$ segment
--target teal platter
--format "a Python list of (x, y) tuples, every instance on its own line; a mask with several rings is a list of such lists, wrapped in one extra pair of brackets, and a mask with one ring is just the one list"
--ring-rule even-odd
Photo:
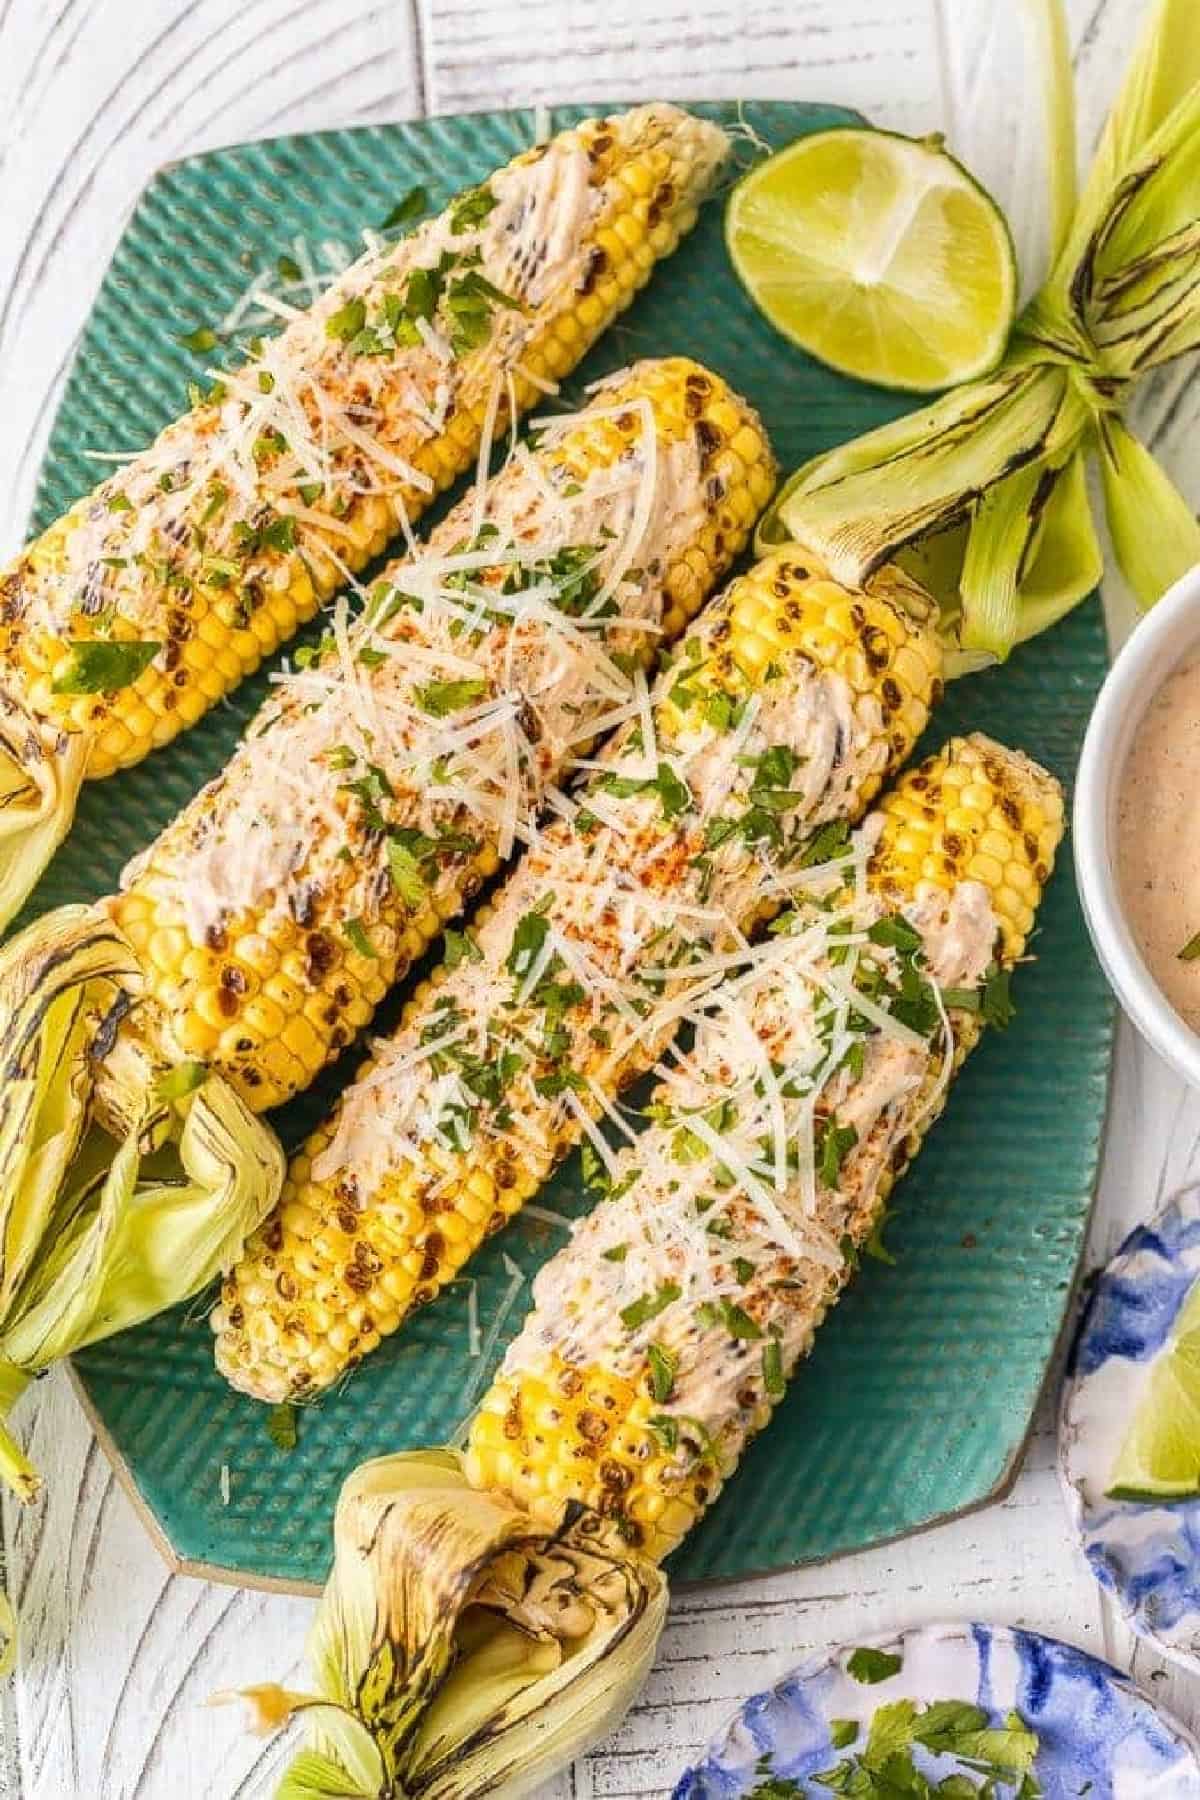
[[(986, 1042), (964, 1071), (947, 1114), (899, 1194), (888, 1241), (895, 1265), (871, 1261), (821, 1334), (812, 1358), (724, 1496), (672, 1560), (676, 1581), (759, 1574), (878, 1544), (977, 1506), (1003, 1491), (1015, 1473), (1070, 1300), (1096, 1180), (1112, 1041), (1113, 1008), (1087, 938), (1066, 853), (1048, 892), (1032, 962), (1018, 973), (1016, 1021)], [(321, 1405), (301, 1413), (298, 1446), (283, 1452), (268, 1437), (266, 1409), (229, 1391), (213, 1369), (205, 1305), (197, 1302), (80, 1355), (73, 1371), (88, 1414), (172, 1565), (245, 1584), (307, 1589), (327, 1573), (333, 1508), (342, 1479), (364, 1457), (452, 1438), (522, 1320), (530, 1277), (563, 1239), (556, 1221), (534, 1212), (514, 1221), (472, 1264), (484, 1354), (470, 1357), (467, 1284), (457, 1283)], [(294, 241), (353, 249), (417, 183), (436, 205), (534, 141), (534, 116), (527, 109), (283, 138), (185, 159), (153, 180), (130, 218), (81, 340), (48, 446), (32, 523), (40, 530), (97, 479), (86, 449), (136, 449), (179, 411), (212, 355), (189, 352), (180, 337), (226, 317), (257, 272), (295, 254)], [(710, 203), (693, 235), (580, 369), (567, 394), (640, 356), (686, 352), (713, 366), (760, 409), (784, 469), (899, 413), (905, 402), (826, 371), (774, 334), (738, 286), (723, 251), (720, 202)], [(111, 891), (123, 865), (223, 763), (266, 688), (263, 672), (188, 734), (135, 770), (86, 789), (73, 832), (36, 890), (28, 915)], [(930, 739), (978, 728), (1030, 751), (1069, 784), (1107, 653), (1096, 600), (996, 670), (953, 685)], [(774, 146), (855, 117), (833, 107), (772, 103), (694, 107), (732, 126), (742, 121)], [(273, 1120), (290, 1147), (324, 1111), (354, 1065), (351, 1057)], [(573, 1160), (539, 1199), (550, 1213), (577, 1217), (589, 1203)], [(598, 108), (561, 108), (555, 128)]]

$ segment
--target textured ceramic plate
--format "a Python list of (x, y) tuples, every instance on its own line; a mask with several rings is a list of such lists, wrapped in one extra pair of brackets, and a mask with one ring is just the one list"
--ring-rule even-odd
[[(675, 1561), (677, 1579), (767, 1570), (889, 1538), (986, 1500), (1013, 1473), (1069, 1296), (1091, 1197), (1109, 1061), (1111, 1009), (1087, 942), (1065, 856), (1045, 906), (1036, 964), (1020, 974), (1018, 1022), (972, 1060), (949, 1114), (904, 1192), (892, 1239), (898, 1266), (872, 1264), (822, 1336), (818, 1352), (733, 1490)], [(521, 1318), (527, 1281), (560, 1233), (529, 1213), (474, 1263), (485, 1355), (468, 1357), (467, 1287), (458, 1284), (321, 1407), (303, 1415), (299, 1448), (285, 1455), (268, 1440), (263, 1409), (228, 1392), (213, 1371), (202, 1306), (164, 1319), (80, 1357), (79, 1375), (100, 1428), (176, 1560), (245, 1579), (320, 1582), (327, 1568), (331, 1511), (342, 1476), (365, 1455), (446, 1439), (457, 1427)], [(532, 141), (532, 115), (516, 112), (281, 140), (203, 156), (161, 174), (136, 209), (97, 301), (52, 436), (37, 512), (44, 524), (95, 477), (83, 448), (138, 447), (177, 409), (204, 361), (181, 348), (179, 334), (222, 318), (258, 268), (271, 269), (300, 234), (314, 250), (332, 239), (349, 246), (417, 182), (439, 203)], [(761, 408), (784, 468), (895, 414), (900, 402), (822, 370), (773, 334), (735, 283), (723, 253), (717, 204), (580, 372), (576, 386), (639, 355), (685, 351), (709, 362)], [(263, 690), (261, 677), (178, 743), (134, 771), (85, 793), (73, 834), (37, 891), (37, 909), (107, 891), (123, 863), (223, 761)], [(1093, 604), (993, 674), (959, 684), (944, 707), (937, 731), (978, 726), (1021, 745), (1069, 778), (1105, 660), (1101, 626)], [(767, 104), (746, 109), (752, 126), (775, 144), (847, 117), (829, 109)], [(342, 1070), (278, 1120), (289, 1143), (328, 1101)], [(573, 1163), (543, 1197), (555, 1212), (577, 1213), (585, 1203)], [(735, 107), (701, 108), (734, 123)]]
[[(871, 1721), (880, 1708), (904, 1701), (926, 1705), (952, 1699), (987, 1711), (991, 1727), (1000, 1727), (1013, 1711), (1040, 1740), (1033, 1771), (1044, 1800), (1200, 1800), (1200, 1769), (1195, 1742), (1183, 1728), (1153, 1706), (1119, 1671), (1079, 1650), (1036, 1634), (977, 1624), (930, 1626), (868, 1643), (868, 1659), (854, 1658), (861, 1645), (817, 1656), (771, 1690), (751, 1698), (701, 1762), (687, 1772), (675, 1789), (674, 1800), (786, 1800), (827, 1800), (832, 1785), (817, 1781), (868, 1745)], [(916, 1764), (935, 1784), (970, 1771), (968, 1762), (918, 1749)], [(888, 1666), (880, 1657), (899, 1660), (898, 1669), (884, 1680), (863, 1681)], [(859, 1727), (850, 1745), (836, 1747), (850, 1733), (848, 1721)], [(973, 1792), (981, 1777), (971, 1774)]]
[(1200, 1186), (1192, 1186), (1175, 1195), (1150, 1223), (1136, 1227), (1098, 1278), (1080, 1322), (1064, 1381), (1059, 1440), (1059, 1467), (1067, 1502), (1093, 1573), (1117, 1600), (1134, 1632), (1155, 1640), (1165, 1652), (1200, 1673), (1200, 1502), (1163, 1506), (1111, 1501), (1105, 1494), (1124, 1434), (1134, 1415), (1156, 1354), (1165, 1346), (1182, 1303), (1200, 1276)]

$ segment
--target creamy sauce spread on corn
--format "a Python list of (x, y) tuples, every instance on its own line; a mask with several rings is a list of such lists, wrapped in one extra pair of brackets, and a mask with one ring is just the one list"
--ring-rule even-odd
[(1200, 753), (1200, 659), (1192, 659), (1168, 677), (1150, 703), (1134, 737), (1121, 775), (1117, 806), (1117, 865), (1122, 895), (1130, 927), (1151, 974), (1174, 1009), (1193, 1030), (1200, 1031), (1200, 944), (1188, 957), (1183, 954), (1200, 932), (1200, 813), (1196, 801)]
[[(602, 177), (575, 132), (567, 132), (492, 176), (474, 210), (451, 208), (398, 243), (378, 238), (305, 313), (280, 305), (290, 322), (241, 368), (217, 372), (217, 387), (76, 508), (49, 549), (35, 544), (10, 575), (4, 596), (6, 619), (62, 638), (73, 626), (104, 636), (120, 620), (138, 636), (158, 639), (194, 581), (253, 597), (256, 583), (287, 587), (296, 550), (324, 573), (326, 588), (340, 580), (356, 508), (369, 496), (382, 496), (402, 513), (401, 494), (429, 495), (435, 485), (413, 460), (464, 405), (497, 404), (509, 393), (525, 347), (586, 282), (599, 217), (623, 195), (618, 172)], [(686, 117), (670, 107), (644, 107), (608, 122), (607, 129), (631, 154), (680, 127)], [(681, 206), (702, 194), (723, 152), (724, 135), (695, 121), (695, 189), (679, 194)], [(433, 272), (442, 286), (434, 304), (409, 306), (410, 341), (395, 336), (386, 308), (409, 302), (411, 280)], [(465, 336), (454, 293), (461, 280), (475, 281), (476, 329)]]
[[(428, 553), (393, 566), (386, 579), (392, 597), (352, 627), (343, 608), (334, 613), (333, 644), (322, 660), (283, 679), (225, 770), (125, 873), (124, 887), (136, 881), (175, 901), (198, 945), (232, 914), (287, 909), (300, 916), (314, 897), (337, 889), (342, 914), (370, 929), (390, 888), (390, 846), (397, 828), (420, 832), (430, 842), (481, 834), (505, 856), (535, 830), (536, 813), (589, 738), (636, 712), (645, 677), (612, 659), (653, 649), (661, 615), (665, 571), (698, 535), (706, 513), (703, 471), (693, 435), (660, 441), (654, 410), (644, 397), (605, 409), (607, 392), (629, 384), (625, 373), (606, 384), (585, 413), (547, 424), (539, 457), (521, 447), (485, 492), (464, 502), (431, 537)], [(555, 462), (553, 451), (573, 427), (603, 420), (606, 409), (637, 417), (637, 432), (617, 459), (576, 479), (569, 458)], [(444, 855), (421, 872), (429, 900), (456, 890), (464, 856)], [(390, 837), (353, 827), (364, 808), (386, 814)]]
[[(705, 1007), (691, 1054), (679, 1057), (656, 1094), (657, 1121), (614, 1160), (613, 1194), (576, 1227), (570, 1245), (543, 1266), (534, 1283), (534, 1309), (504, 1358), (503, 1377), (531, 1371), (549, 1375), (553, 1361), (636, 1380), (646, 1368), (649, 1345), (672, 1379), (659, 1398), (659, 1428), (682, 1473), (699, 1452), (715, 1446), (719, 1468), (735, 1460), (763, 1385), (775, 1398), (843, 1278), (847, 1232), (859, 1240), (893, 1153), (935, 1103), (948, 1070), (949, 1018), (943, 1007), (927, 1034), (914, 1033), (883, 1011), (869, 1023), (854, 1017), (852, 995), (869, 970), (896, 984), (901, 951), (867, 938), (872, 926), (904, 915), (873, 890), (867, 875), (872, 832), (864, 828), (840, 866), (822, 874), (784, 932), (750, 953)], [(995, 952), (999, 922), (983, 908), (974, 882), (938, 894), (928, 887), (903, 913), (920, 921), (920, 954), (924, 970), (952, 969), (957, 986), (977, 987)], [(843, 1133), (836, 1167), (825, 1161), (824, 1133)], [(971, 919), (971, 951), (957, 927)], [(820, 888), (841, 890), (822, 902)]]
[[(742, 932), (766, 897), (782, 900), (803, 876), (788, 868), (786, 855), (819, 827), (858, 809), (853, 796), (870, 791), (888, 755), (876, 699), (853, 696), (843, 678), (795, 654), (747, 699), (740, 719), (711, 717), (697, 704), (678, 712), (670, 695), (695, 677), (724, 638), (720, 605), (694, 625), (652, 696), (594, 764), (574, 821), (557, 820), (534, 842), (475, 935), (475, 960), (463, 961), (392, 1039), (376, 1041), (376, 1061), (345, 1094), (332, 1140), (313, 1165), (319, 1180), (351, 1167), (361, 1190), (408, 1160), (437, 1188), (429, 1150), (475, 1147), (492, 1165), (545, 1166), (565, 1128), (582, 1130), (602, 1160), (611, 1156), (592, 1119), (613, 1109), (605, 1094), (620, 1085), (617, 1074), (651, 1067), (676, 1029), (747, 946)], [(501, 1068), (506, 1055), (514, 1065), (501, 1099), (481, 1105), (479, 1067)], [(523, 927), (536, 939), (536, 954), (514, 979), (512, 950)], [(598, 1048), (613, 1079), (572, 1078), (571, 1070), (594, 1068)], [(772, 841), (758, 841), (744, 827), (767, 814)], [(565, 986), (573, 1001), (565, 1007), (553, 988)], [(773, 787), (760, 792), (764, 770)], [(545, 1051), (551, 1021), (553, 1054)]]

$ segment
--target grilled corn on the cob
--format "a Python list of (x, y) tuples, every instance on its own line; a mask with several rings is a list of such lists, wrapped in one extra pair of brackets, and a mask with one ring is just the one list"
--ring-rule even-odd
[(599, 389), (584, 412), (546, 428), (539, 450), (516, 455), (483, 493), (463, 501), (433, 535), (427, 555), (395, 564), (372, 592), (365, 623), (350, 632), (336, 613), (326, 653), (282, 684), (225, 770), (140, 857), (107, 909), (144, 970), (143, 1003), (119, 1033), (109, 1069), (118, 1088), (138, 1050), (160, 1065), (198, 1059), (220, 1072), (256, 1111), (299, 1092), (368, 1019), (381, 996), (523, 835), (562, 772), (597, 732), (629, 711), (646, 679), (633, 669), (678, 632), (742, 546), (773, 485), (773, 463), (758, 421), (718, 378), (682, 358), (641, 364)]
[(476, 459), (481, 440), (572, 367), (690, 227), (728, 144), (720, 129), (666, 105), (582, 123), (516, 160), (404, 240), (370, 251), (246, 365), (222, 377), (208, 395), (26, 549), (0, 578), (0, 924), (10, 919), (69, 825), (79, 781), (128, 766), (197, 720)]
[(601, 1143), (594, 1122), (628, 1081), (654, 1064), (679, 1022), (764, 910), (776, 906), (847, 821), (858, 817), (919, 736), (938, 688), (938, 654), (923, 595), (896, 570), (884, 570), (863, 593), (851, 594), (785, 549), (760, 563), (704, 612), (644, 708), (603, 753), (574, 814), (545, 830), (448, 964), (418, 990), (396, 1034), (378, 1052), (336, 1112), (295, 1157), (278, 1214), (252, 1239), (214, 1314), (218, 1364), (234, 1384), (266, 1400), (306, 1395), (326, 1386), (450, 1280), (484, 1236), (518, 1209), (583, 1133)]
[(713, 1501), (751, 1436), (763, 1426), (849, 1274), (896, 1178), (940, 1109), (947, 1085), (988, 1019), (1005, 1017), (1007, 972), (1021, 952), (1062, 830), (1059, 788), (1037, 765), (980, 737), (957, 741), (901, 782), (866, 826), (818, 869), (765, 946), (747, 948), (702, 1012), (693, 1050), (665, 1074), (651, 1127), (614, 1162), (611, 1193), (536, 1278), (534, 1308), (472, 1424), (467, 1451), (409, 1451), (362, 1464), (345, 1483), (335, 1522), (335, 1563), (309, 1645), (319, 1693), (245, 1689), (266, 1729), (313, 1703), (334, 1703), (345, 1726), (334, 1760), (368, 1770), (371, 1791), (523, 1795), (617, 1722), (650, 1661), (667, 1609), (662, 1560)]
[(975, 736), (957, 741), (901, 779), (839, 867), (823, 872), (818, 891), (782, 920), (780, 933), (720, 989), (691, 1054), (656, 1094), (656, 1123), (615, 1161), (616, 1197), (598, 1207), (536, 1278), (534, 1308), (472, 1424), (465, 1469), (473, 1485), (505, 1494), (544, 1521), (573, 1498), (613, 1519), (625, 1540), (657, 1561), (671, 1550), (711, 1502), (776, 1403), (875, 1226), (890, 1190), (944, 1104), (948, 1083), (992, 1014), (1005, 1008), (1002, 979), (1022, 953), (1062, 829), (1058, 784), (1025, 758)]

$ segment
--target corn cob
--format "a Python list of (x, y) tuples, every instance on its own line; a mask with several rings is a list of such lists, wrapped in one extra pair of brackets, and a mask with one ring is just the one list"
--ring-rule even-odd
[(251, 1240), (214, 1313), (218, 1365), (235, 1385), (268, 1400), (307, 1395), (329, 1384), (455, 1275), (477, 1244), (524, 1203), (630, 1079), (653, 1065), (682, 1016), (720, 972), (722, 957), (866, 806), (921, 732), (938, 689), (938, 654), (924, 594), (893, 568), (853, 595), (784, 550), (736, 581), (691, 629), (645, 710), (604, 751), (574, 815), (547, 828), (448, 963), (417, 990), (398, 1031), (293, 1161), (278, 1214)]
[(0, 578), (0, 752), (9, 762), (3, 830), (25, 852), (19, 876), (0, 884), (0, 900), (10, 918), (69, 824), (79, 780), (130, 765), (196, 721), (475, 460), (482, 440), (572, 368), (690, 226), (728, 145), (721, 130), (668, 106), (646, 106), (613, 118), (587, 121), (516, 160), (403, 241), (370, 251), (281, 333), (26, 549)]
[(516, 455), (480, 497), (467, 497), (432, 536), (427, 556), (394, 564), (372, 591), (364, 623), (351, 632), (337, 611), (325, 653), (281, 684), (225, 770), (139, 858), (107, 909), (143, 971), (140, 1006), (122, 1026), (101, 1078), (101, 1104), (127, 1128), (132, 1110), (121, 1095), (143, 1093), (152, 1068), (196, 1060), (219, 1072), (255, 1111), (299, 1092), (368, 1019), (376, 1003), (531, 824), (560, 773), (613, 714), (619, 721), (646, 682), (636, 665), (678, 632), (742, 546), (773, 485), (773, 462), (756, 418), (719, 380), (684, 358), (642, 364), (598, 389), (586, 411), (548, 427), (538, 452)]
[[(948, 1084), (991, 1015), (1005, 1011), (1002, 978), (1022, 953), (1063, 826), (1058, 784), (1025, 758), (975, 736), (954, 742), (900, 781), (833, 877), (834, 891), (808, 897), (782, 922), (783, 931), (719, 991), (692, 1054), (656, 1094), (655, 1124), (615, 1161), (615, 1197), (599, 1207), (535, 1280), (535, 1307), (473, 1421), (464, 1467), (472, 1485), (511, 1498), (540, 1522), (560, 1516), (564, 1500), (578, 1500), (613, 1520), (626, 1542), (656, 1560), (668, 1554), (707, 1508), (772, 1409), (875, 1227), (890, 1191), (943, 1105)], [(849, 1014), (845, 995), (865, 991), (885, 1013), (873, 1019)], [(844, 960), (847, 933), (857, 939), (856, 966)]]

